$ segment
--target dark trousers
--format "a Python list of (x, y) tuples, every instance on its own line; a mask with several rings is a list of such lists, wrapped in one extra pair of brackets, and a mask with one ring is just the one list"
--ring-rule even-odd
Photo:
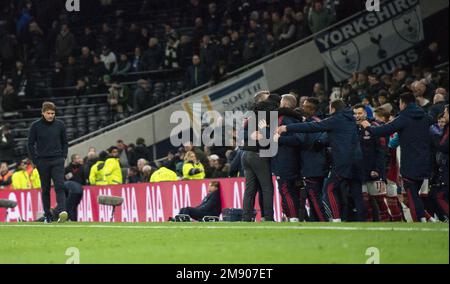
[(442, 186), (435, 187), (430, 191), (431, 196), (436, 208), (437, 214), (442, 221), (448, 219), (449, 217), (449, 207), (448, 203), (449, 197), (449, 188), (446, 184)]
[(69, 216), (69, 220), (75, 222), (77, 221), (78, 213), (78, 206), (80, 203), (83, 197), (83, 194), (75, 193), (69, 193), (69, 194), (66, 201), (67, 207), (67, 211)]
[(193, 219), (200, 221), (206, 216), (214, 216), (203, 210), (197, 208), (187, 207), (186, 208), (182, 208), (179, 213), (179, 214), (188, 215)]
[(425, 180), (415, 180), (407, 177), (403, 177), (403, 185), (405, 190), (407, 194), (408, 202), (408, 206), (410, 210), (412, 218), (416, 222), (420, 222), (422, 218), (425, 218), (425, 211), (423, 202), (419, 195), (419, 192), (424, 181)]
[(356, 221), (363, 222), (367, 221), (367, 214), (363, 198), (361, 181), (354, 179), (339, 177), (332, 171), (327, 181), (325, 188), (325, 200), (331, 211), (333, 219), (337, 219), (348, 220), (350, 214), (349, 209), (350, 205), (349, 198), (351, 198), (357, 211)]
[(297, 186), (297, 179), (286, 179), (282, 177), (277, 177), (278, 188), (282, 199), (282, 205), (283, 213), (289, 218), (299, 218), (300, 196), (300, 190)]
[(323, 204), (323, 187), (324, 177), (314, 177), (310, 178), (304, 178), (305, 184), (305, 188), (307, 192), (310, 206), (311, 217), (311, 221), (315, 221), (326, 222), (325, 212)]
[(37, 166), (38, 171), (40, 176), (42, 191), (42, 200), (44, 212), (45, 216), (52, 216), (50, 209), (51, 203), (50, 195), (51, 187), (51, 180), (53, 180), (56, 196), (57, 203), (56, 212), (58, 214), (63, 211), (66, 211), (66, 198), (64, 188), (64, 158), (49, 160), (42, 160), (38, 161)]
[(260, 158), (257, 152), (246, 151), (243, 158), (243, 163), (246, 181), (246, 187), (243, 200), (243, 221), (252, 221), (256, 195), (259, 186), (261, 188), (263, 199), (263, 209), (265, 221), (273, 221), (274, 210), (273, 207), (273, 197), (274, 193), (270, 163), (270, 158)]

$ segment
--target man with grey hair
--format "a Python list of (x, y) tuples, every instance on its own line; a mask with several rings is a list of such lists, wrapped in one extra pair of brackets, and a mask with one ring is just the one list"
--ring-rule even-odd
[[(298, 222), (302, 214), (298, 214), (305, 209), (300, 202), (300, 191), (297, 185), (301, 177), (300, 174), (301, 172), (299, 158), (300, 156), (299, 151), (300, 141), (297, 135), (292, 133), (284, 133), (279, 140), (279, 146), (277, 154), (272, 159), (272, 170), (277, 179), (279, 192), (282, 198), (282, 204), (283, 212), (290, 222)], [(280, 106), (278, 110), (278, 126), (299, 123), (303, 121), (302, 115), (294, 110), (297, 105), (297, 101), (296, 97), (290, 94), (282, 95)]]
[(438, 121), (439, 114), (440, 116), (443, 112), (444, 113), (446, 103), (446, 99), (445, 95), (436, 92), (436, 96), (435, 94), (433, 101), (433, 105), (429, 108), (429, 114), (432, 118), (434, 123)]

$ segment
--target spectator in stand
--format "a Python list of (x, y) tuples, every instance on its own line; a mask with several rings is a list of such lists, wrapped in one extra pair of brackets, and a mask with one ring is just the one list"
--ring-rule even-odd
[(181, 68), (186, 69), (187, 69), (190, 63), (193, 54), (194, 54), (192, 41), (190, 37), (187, 35), (182, 35), (180, 39), (179, 52), (179, 63)]
[(139, 174), (139, 170), (136, 168), (138, 167), (132, 167), (127, 169), (127, 184), (131, 184), (140, 183), (141, 181), (140, 175)]
[(93, 57), (91, 53), (91, 50), (87, 47), (82, 47), (81, 52), (81, 56), (80, 56), (78, 61), (80, 68), (80, 73), (86, 76), (90, 74), (92, 72), (93, 62)]
[(415, 95), (418, 106), (420, 106), (424, 111), (428, 113), (432, 105), (432, 104), (429, 100), (425, 98), (421, 92), (417, 92), (413, 95)]
[(0, 128), (0, 162), (5, 162), (11, 164), (14, 160), (15, 152), (14, 154), (15, 142), (10, 127), (10, 125), (6, 124), (1, 127)]
[(367, 94), (371, 97), (376, 97), (383, 88), (384, 90), (384, 87), (380, 81), (378, 76), (375, 74), (370, 74), (368, 77), (369, 86), (367, 89)]
[(243, 54), (243, 59), (245, 64), (248, 64), (262, 57), (264, 53), (264, 48), (263, 43), (260, 38), (259, 39), (254, 31), (250, 31), (247, 36), (247, 39), (244, 45)]
[(57, 60), (65, 62), (64, 61), (71, 55), (73, 51), (76, 46), (76, 41), (75, 37), (71, 32), (68, 25), (64, 23), (61, 27), (61, 31), (56, 40), (56, 56)]
[(13, 83), (11, 79), (7, 79), (6, 85), (2, 91), (1, 96), (2, 94), (2, 108), (4, 112), (15, 112), (18, 108), (18, 96), (16, 91), (14, 88)]
[(111, 51), (109, 47), (105, 46), (104, 46), (102, 50), (102, 54), (100, 56), (100, 60), (104, 63), (105, 67), (108, 72), (108, 74), (112, 74), (117, 64), (117, 58), (115, 54)]
[(93, 166), (93, 165), (97, 163), (99, 157), (97, 153), (93, 152), (89, 152), (86, 157), (84, 163), (83, 161), (84, 166), (83, 169), (86, 180), (87, 181), (89, 180), (91, 169)]
[(236, 69), (242, 65), (242, 60), (243, 44), (237, 31), (233, 31), (231, 34), (230, 51), (229, 49), (230, 55), (230, 59), (228, 63), (230, 70), (234, 70)]
[(74, 56), (69, 56), (67, 60), (67, 64), (64, 68), (64, 87), (73, 87), (76, 85), (76, 81), (78, 77), (80, 74), (78, 65)]
[(384, 90), (380, 90), (380, 91), (378, 94), (378, 104), (388, 112), (390, 113), (393, 109), (393, 107), (391, 103), (389, 101), (389, 94), (388, 92)]
[(136, 141), (135, 153), (138, 160), (140, 159), (144, 159), (148, 161), (151, 160), (151, 155), (152, 155), (145, 143), (145, 139), (143, 138), (138, 138)]
[(200, 180), (205, 178), (205, 170), (203, 165), (198, 159), (196, 155), (193, 151), (190, 151), (186, 153), (184, 160), (185, 161), (183, 167), (183, 178), (186, 180)]
[(194, 64), (188, 67), (186, 74), (186, 85), (187, 85), (189, 89), (193, 89), (203, 85), (207, 83), (210, 79), (210, 75), (208, 70), (206, 66), (202, 63), (199, 56), (195, 54), (192, 58), (192, 63)]
[(153, 37), (149, 39), (148, 44), (148, 48), (145, 52), (142, 58), (142, 62), (143, 70), (148, 71), (158, 70), (162, 68), (164, 57), (164, 55), (158, 40), (156, 37)]
[(133, 110), (134, 114), (137, 114), (145, 110), (153, 105), (153, 99), (152, 95), (150, 91), (150, 85), (148, 81), (146, 80), (141, 79), (137, 81), (137, 88), (134, 93), (133, 98)]
[(446, 104), (446, 100), (445, 96), (441, 94), (436, 92), (436, 94), (434, 97), (433, 104), (434, 105), (430, 106), (429, 111), (430, 116), (433, 118), (433, 122), (436, 122), (439, 115), (443, 113), (444, 113), (445, 108)]
[(145, 68), (144, 63), (142, 60), (142, 52), (140, 47), (136, 47), (134, 50), (134, 55), (131, 61), (131, 67), (130, 72), (139, 72), (144, 71)]
[(118, 140), (116, 144), (117, 149), (118, 147), (119, 153), (119, 157), (120, 163), (123, 168), (129, 168), (128, 153), (128, 147), (124, 142), (123, 140)]
[(65, 173), (65, 180), (67, 181), (71, 181), (76, 182), (82, 185), (86, 185), (86, 179), (84, 170), (83, 165), (83, 160), (80, 155), (74, 153), (71, 157), (71, 163), (66, 167), (64, 171)]
[(333, 21), (334, 20), (331, 12), (326, 8), (324, 6), (323, 0), (314, 0), (313, 6), (309, 13), (309, 26), (312, 33), (314, 34), (328, 27)]
[(212, 41), (210, 36), (206, 35), (204, 36), (203, 36), (201, 45), (200, 50), (200, 55), (201, 61), (204, 65), (209, 67), (211, 69), (216, 65), (218, 58), (218, 52), (216, 44)]
[(0, 189), (5, 188), (9, 188), (12, 182), (12, 179), (13, 171), (9, 170), (8, 165), (6, 162), (1, 162), (0, 167)]
[(297, 29), (297, 27), (291, 15), (284, 15), (283, 19), (283, 23), (281, 31), (281, 33), (278, 39), (280, 43), (280, 46), (283, 47), (287, 46), (295, 42), (297, 34), (296, 35)]
[(144, 180), (144, 176), (143, 171), (144, 173), (144, 168), (145, 166), (149, 166), (149, 162), (145, 159), (142, 158), (137, 161), (137, 167), (139, 174), (139, 178), (140, 182), (145, 182)]
[(125, 107), (126, 108), (128, 104), (129, 94), (129, 88), (125, 85), (121, 85), (116, 82), (113, 82), (108, 94), (107, 101), (110, 107), (112, 117), (112, 121), (116, 122), (124, 118)]
[(118, 63), (115, 68), (114, 72), (113, 73), (114, 75), (123, 76), (127, 75), (130, 72), (131, 68), (131, 64), (126, 53), (122, 53), (120, 56), (120, 59)]
[(419, 62), (419, 67), (423, 69), (424, 68), (433, 68), (439, 64), (441, 60), (441, 57), (439, 53), (439, 47), (437, 42), (433, 42), (429, 44), (429, 46), (425, 49), (424, 49), (420, 57)]
[(168, 40), (166, 44), (165, 54), (164, 65), (165, 69), (176, 69), (180, 68), (180, 41), (173, 34), (169, 34)]
[(80, 36), (78, 41), (79, 45), (87, 48), (90, 50), (96, 50), (97, 46), (97, 39), (95, 34), (94, 33), (94, 32), (90, 26), (87, 26), (84, 28), (83, 35)]
[(16, 170), (12, 176), (11, 181), (12, 179), (12, 189), (19, 190), (23, 190), (32, 189), (32, 184), (30, 178), (30, 177), (26, 171), (27, 165), (26, 161), (22, 160), (17, 163), (17, 165)]

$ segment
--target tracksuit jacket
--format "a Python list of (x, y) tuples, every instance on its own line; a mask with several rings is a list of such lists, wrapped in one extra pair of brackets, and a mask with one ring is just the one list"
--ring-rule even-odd
[(353, 113), (350, 109), (346, 109), (335, 113), (330, 117), (321, 121), (287, 125), (287, 131), (295, 133), (310, 133), (327, 132), (329, 143), (332, 149), (331, 151), (332, 157), (332, 171), (338, 176), (342, 178), (360, 179), (360, 175), (359, 170), (361, 166), (362, 158), (362, 154), (359, 141), (358, 132), (358, 128)]
[[(375, 171), (380, 175), (376, 180), (386, 180), (386, 170), (385, 163), (386, 153), (381, 142), (381, 138), (372, 134), (361, 127), (358, 127), (359, 131), (360, 143), (363, 156), (364, 163), (362, 163), (362, 182), (369, 182), (374, 180), (371, 176), (371, 171)], [(375, 126), (379, 126), (379, 124), (375, 122), (370, 122)]]
[(393, 133), (398, 132), (401, 149), (401, 154), (400, 161), (401, 166), (400, 171), (402, 176), (410, 179), (419, 180), (429, 178), (431, 169), (431, 140), (429, 132), (429, 128), (432, 123), (431, 117), (421, 108), (415, 104), (409, 104), (404, 110), (400, 112), (398, 117), (391, 122), (382, 126), (366, 128), (371, 133), (379, 137), (388, 135)]
[[(290, 180), (298, 179), (300, 176), (300, 165), (299, 161), (300, 155), (300, 142), (296, 135), (292, 133), (283, 133), (279, 141), (279, 145), (277, 154), (271, 159), (272, 172), (277, 176), (283, 177)], [(302, 115), (293, 110), (284, 108), (280, 108), (278, 111), (279, 119), (279, 126), (284, 125), (296, 124), (302, 121)]]

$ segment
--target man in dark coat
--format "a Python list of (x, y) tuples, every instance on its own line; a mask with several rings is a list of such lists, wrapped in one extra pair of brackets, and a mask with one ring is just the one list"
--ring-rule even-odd
[[(327, 159), (326, 148), (328, 137), (325, 132), (320, 133), (300, 133), (295, 135), (300, 147), (300, 154), (299, 152), (301, 175), (305, 184), (305, 188), (311, 208), (310, 213), (310, 220), (315, 221), (326, 222), (325, 211), (323, 204), (323, 186), (325, 178), (328, 174), (329, 170), (329, 164)], [(304, 101), (302, 110), (306, 118), (305, 122), (317, 122), (321, 121), (318, 114), (320, 101), (312, 96)], [(288, 142), (286, 137), (280, 137), (280, 145)]]
[(386, 137), (378, 137), (371, 134), (362, 127), (361, 123), (366, 121), (370, 122), (372, 126), (380, 126), (377, 122), (368, 119), (366, 109), (363, 104), (358, 104), (353, 107), (353, 109), (358, 126), (360, 143), (364, 161), (362, 166), (363, 197), (368, 213), (368, 221), (381, 221), (385, 222), (389, 221), (389, 215), (387, 205), (385, 200), (386, 192), (386, 154), (384, 146), (386, 145)]
[[(345, 103), (341, 100), (335, 100), (330, 105), (330, 118), (317, 122), (293, 124), (279, 127), (278, 131), (279, 135), (285, 132), (298, 133), (308, 133), (327, 132), (332, 150), (332, 168), (326, 186), (326, 198), (332, 213), (332, 218), (334, 222), (340, 222), (342, 219), (341, 214), (346, 219), (349, 217), (346, 204), (339, 205), (337, 196), (342, 195), (340, 186), (345, 183), (354, 201), (356, 208), (358, 221), (366, 221), (366, 209), (364, 205), (362, 194), (361, 175), (360, 171), (362, 159), (362, 155), (358, 135), (358, 131), (355, 119), (351, 110), (346, 108)], [(342, 202), (347, 202), (346, 198), (342, 198)]]
[(14, 138), (11, 132), (9, 125), (5, 125), (2, 127), (0, 127), (0, 162), (6, 162), (10, 164), (14, 161), (14, 147), (15, 143), (14, 142)]
[[(277, 179), (278, 187), (282, 200), (282, 204), (283, 212), (291, 222), (299, 222), (299, 210), (302, 210), (300, 200), (300, 192), (297, 186), (297, 184), (300, 179), (299, 147), (300, 145), (299, 140), (296, 139), (294, 134), (290, 133), (285, 133), (280, 137), (278, 151), (271, 161), (272, 171)], [(294, 110), (297, 105), (297, 100), (295, 96), (289, 94), (282, 97), (280, 108), (278, 110), (278, 126), (298, 123), (302, 121), (302, 117), (300, 113), (295, 112)]]
[(431, 119), (424, 110), (417, 105), (415, 96), (411, 93), (405, 93), (400, 96), (400, 112), (398, 117), (390, 123), (378, 127), (374, 127), (368, 122), (363, 122), (361, 125), (372, 134), (380, 137), (395, 133), (399, 134), (401, 153), (400, 163), (401, 165), (400, 171), (403, 179), (403, 184), (408, 196), (411, 214), (415, 222), (426, 221), (425, 216), (425, 212), (423, 203), (419, 195), (419, 191), (425, 179), (429, 178), (431, 169), (431, 141), (429, 132), (429, 128), (432, 122)]
[(200, 221), (206, 216), (214, 216), (218, 217), (221, 213), (222, 209), (221, 202), (220, 187), (218, 182), (210, 182), (208, 190), (208, 195), (205, 197), (200, 205), (194, 208), (189, 207), (180, 209), (180, 214), (189, 215), (193, 219)]

